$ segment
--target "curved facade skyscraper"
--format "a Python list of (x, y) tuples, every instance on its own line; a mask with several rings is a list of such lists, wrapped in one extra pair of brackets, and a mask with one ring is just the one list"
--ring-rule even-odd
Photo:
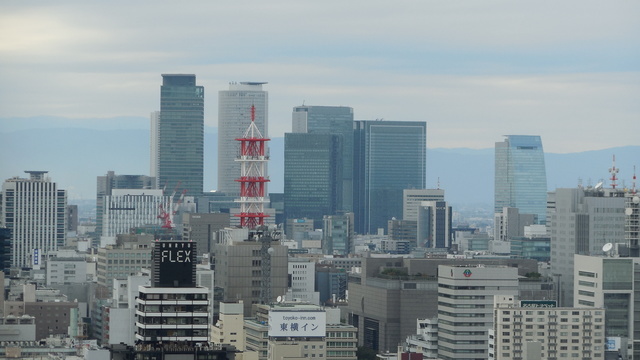
[(543, 147), (540, 136), (520, 135), (507, 135), (505, 141), (495, 143), (495, 191), (494, 195), (495, 203), (494, 212), (501, 212), (504, 207), (518, 208), (521, 214), (534, 214), (536, 224), (546, 224), (546, 211), (547, 189), (546, 172)]

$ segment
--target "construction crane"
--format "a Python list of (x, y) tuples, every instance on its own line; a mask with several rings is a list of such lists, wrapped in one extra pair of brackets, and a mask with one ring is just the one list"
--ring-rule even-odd
[[(180, 185), (180, 181), (176, 186), (172, 194), (169, 199), (169, 207), (168, 209), (163, 206), (163, 204), (158, 204), (159, 212), (157, 218), (161, 219), (163, 223), (162, 228), (171, 231), (175, 227), (173, 219), (183, 201), (185, 195), (187, 191), (185, 188), (178, 199), (179, 200), (174, 201), (177, 192)], [(166, 190), (166, 184), (165, 187)]]

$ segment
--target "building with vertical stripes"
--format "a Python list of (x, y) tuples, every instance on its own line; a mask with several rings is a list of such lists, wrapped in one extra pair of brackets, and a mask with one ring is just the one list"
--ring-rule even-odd
[[(14, 177), (5, 181), (2, 188), (2, 209), (0, 221), (0, 227), (7, 227), (11, 232), (11, 267), (30, 267), (39, 265), (39, 257), (64, 245), (66, 229), (66, 218), (67, 196), (66, 191), (58, 188), (58, 185), (47, 176), (48, 171), (24, 171), (31, 176), (27, 178)], [(34, 250), (40, 254), (35, 257)]]

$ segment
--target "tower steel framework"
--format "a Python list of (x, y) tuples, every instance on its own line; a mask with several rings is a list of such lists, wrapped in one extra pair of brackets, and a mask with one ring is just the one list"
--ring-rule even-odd
[(266, 142), (270, 140), (261, 134), (255, 123), (255, 106), (251, 106), (251, 122), (243, 137), (235, 139), (240, 142), (240, 156), (235, 160), (241, 163), (241, 177), (235, 180), (240, 183), (240, 198), (236, 200), (240, 205), (240, 213), (235, 215), (240, 218), (240, 226), (244, 228), (254, 229), (259, 226), (264, 225), (265, 218), (269, 216), (264, 213), (265, 193), (265, 185), (269, 180), (265, 173), (265, 167), (268, 157), (266, 154)]

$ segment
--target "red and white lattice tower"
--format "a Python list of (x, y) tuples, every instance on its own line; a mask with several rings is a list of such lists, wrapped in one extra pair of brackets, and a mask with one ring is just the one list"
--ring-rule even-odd
[(615, 155), (613, 155), (613, 164), (612, 168), (608, 169), (611, 175), (610, 181), (611, 179), (611, 185), (613, 189), (616, 189), (617, 185), (617, 179), (618, 181), (617, 174), (619, 171), (619, 170), (615, 165)]
[(269, 216), (264, 214), (265, 192), (265, 184), (269, 181), (265, 170), (268, 157), (266, 154), (266, 142), (270, 140), (261, 134), (255, 123), (255, 106), (251, 106), (251, 122), (243, 137), (235, 139), (240, 142), (240, 156), (235, 160), (240, 162), (241, 166), (241, 177), (235, 180), (240, 183), (240, 198), (234, 201), (240, 203), (240, 213), (235, 216), (240, 218), (240, 227), (253, 229), (264, 224), (265, 218)]

